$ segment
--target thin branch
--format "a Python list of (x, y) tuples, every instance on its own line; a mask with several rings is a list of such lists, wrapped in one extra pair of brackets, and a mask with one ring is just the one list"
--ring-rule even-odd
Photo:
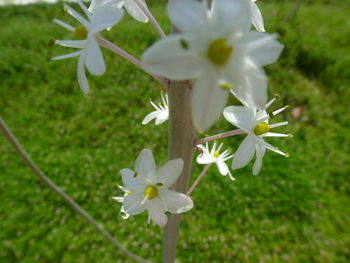
[(148, 8), (143, 5), (139, 0), (134, 0), (135, 2), (138, 6), (144, 13), (148, 18), (149, 20), (152, 24), (160, 36), (161, 38), (165, 38), (166, 36), (159, 24), (152, 14), (148, 9)]
[(187, 192), (186, 195), (188, 196), (192, 195), (191, 194), (202, 179), (206, 174), (209, 168), (211, 167), (212, 163), (210, 163), (206, 165), (203, 169), (201, 173), (197, 178), (193, 184)]
[(150, 75), (168, 88), (170, 84), (169, 80), (166, 79), (158, 75), (148, 72), (144, 67), (144, 66), (141, 61), (140, 61), (130, 54), (125, 51), (104, 38), (101, 37), (97, 39), (97, 40), (100, 45), (113, 52), (121, 56), (132, 63), (136, 66), (142, 69), (142, 70)]
[(231, 131), (222, 133), (212, 136), (204, 138), (199, 140), (195, 140), (194, 145), (195, 146), (201, 144), (205, 144), (203, 143), (211, 141), (221, 139), (232, 136), (236, 135), (245, 134), (245, 132), (244, 131), (240, 129), (236, 129)]
[(103, 226), (96, 222), (94, 218), (92, 217), (84, 210), (67, 194), (58, 186), (49, 179), (31, 159), (10, 129), (0, 115), (0, 129), (3, 133), (7, 139), (15, 149), (25, 163), (39, 179), (41, 182), (62, 198), (69, 207), (88, 221), (87, 222), (93, 226), (108, 240), (123, 253), (138, 262), (147, 262), (147, 261), (128, 250), (108, 232), (103, 228)]

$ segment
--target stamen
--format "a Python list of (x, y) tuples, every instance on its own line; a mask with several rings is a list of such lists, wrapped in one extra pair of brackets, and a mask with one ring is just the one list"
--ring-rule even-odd
[(231, 83), (223, 82), (225, 83), (221, 83), (219, 84), (220, 88), (225, 89), (229, 91), (233, 88), (233, 85), (229, 84)]
[(214, 157), (217, 158), (219, 157), (220, 153), (217, 151), (214, 152)]
[(277, 110), (272, 113), (274, 116), (282, 112), (290, 107), (291, 106), (287, 105), (286, 106)]
[(182, 48), (186, 50), (188, 50), (189, 49), (189, 45), (187, 41), (183, 39), (181, 39), (180, 42)]

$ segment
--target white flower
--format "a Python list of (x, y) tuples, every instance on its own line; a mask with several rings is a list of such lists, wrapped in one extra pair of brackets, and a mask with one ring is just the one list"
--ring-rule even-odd
[(146, 23), (148, 22), (148, 18), (144, 12), (142, 10), (136, 3), (136, 1), (139, 1), (139, 3), (144, 5), (145, 8), (147, 8), (147, 4), (146, 4), (145, 0), (92, 0), (89, 9), (92, 13), (94, 12), (95, 8), (99, 6), (107, 3), (111, 3), (114, 7), (118, 8), (122, 8), (124, 7), (129, 14), (136, 20), (140, 22)]
[(151, 101), (150, 102), (151, 104), (156, 110), (147, 115), (142, 122), (143, 125), (147, 124), (154, 119), (156, 119), (155, 122), (156, 125), (159, 125), (165, 122), (169, 117), (169, 103), (168, 96), (167, 94), (163, 95), (164, 94), (161, 95), (163, 104), (160, 103), (158, 106)]
[(196, 146), (198, 147), (203, 151), (197, 157), (197, 162), (200, 164), (204, 164), (215, 163), (221, 175), (225, 176), (228, 175), (231, 180), (235, 180), (232, 176), (232, 175), (225, 161), (232, 158), (234, 156), (230, 154), (229, 150), (225, 150), (224, 152), (220, 153), (220, 151), (223, 145), (223, 143), (220, 144), (218, 148), (216, 148), (216, 144), (215, 141), (211, 150), (209, 149), (208, 142), (206, 142), (205, 146), (204, 145), (200, 145)]
[(149, 216), (148, 222), (151, 219), (157, 224), (164, 228), (167, 222), (167, 213), (183, 213), (193, 208), (193, 202), (189, 197), (182, 193), (174, 191), (169, 189), (177, 180), (181, 173), (183, 168), (183, 163), (182, 159), (176, 159), (169, 161), (157, 170), (155, 162), (152, 153), (149, 149), (144, 149), (138, 157), (135, 163), (135, 171), (128, 169), (122, 169), (120, 172), (123, 180), (125, 196), (118, 199), (123, 202), (124, 213), (128, 215), (135, 215), (147, 210)]
[[(269, 114), (264, 110), (257, 110), (257, 109), (240, 106), (230, 106), (225, 108), (223, 113), (225, 118), (232, 124), (239, 128), (249, 135), (242, 142), (234, 155), (232, 166), (233, 170), (241, 168), (247, 165), (256, 153), (256, 159), (253, 168), (253, 174), (257, 175), (261, 169), (263, 156), (264, 156), (266, 149), (273, 151), (286, 157), (290, 156), (277, 148), (264, 141), (263, 137), (290, 137), (290, 134), (283, 134), (270, 132), (270, 129), (289, 124), (286, 121), (274, 124), (269, 124), (268, 122), (270, 118), (285, 110), (288, 106), (284, 107)], [(266, 105), (266, 109), (275, 101), (276, 97)]]
[(257, 31), (261, 32), (265, 32), (264, 24), (262, 15), (258, 7), (255, 3), (258, 0), (251, 0), (250, 6), (252, 17), (252, 23), (256, 29)]
[(123, 10), (112, 8), (108, 4), (97, 7), (92, 15), (80, 1), (77, 2), (85, 14), (87, 19), (82, 16), (69, 6), (65, 4), (65, 7), (70, 15), (72, 15), (75, 19), (81, 23), (82, 26), (74, 27), (58, 19), (54, 19), (54, 22), (68, 30), (74, 33), (75, 37), (79, 40), (60, 40), (56, 41), (56, 44), (63, 46), (79, 49), (79, 51), (52, 58), (54, 60), (76, 57), (79, 57), (78, 61), (77, 74), (79, 84), (81, 89), (86, 93), (90, 90), (85, 72), (85, 66), (92, 75), (101, 75), (105, 72), (106, 68), (102, 53), (98, 44), (97, 41), (99, 37), (99, 31), (110, 28), (118, 22), (119, 22), (123, 15)]
[(157, 42), (144, 53), (142, 60), (146, 68), (151, 72), (162, 75), (172, 80), (181, 80), (190, 79), (194, 80), (192, 99), (192, 114), (194, 125), (199, 131), (203, 131), (210, 127), (221, 114), (228, 98), (229, 90), (245, 104), (263, 109), (267, 99), (267, 78), (262, 67), (276, 61), (283, 47), (275, 40), (276, 36), (251, 31), (250, 0), (214, 0), (211, 9), (207, 9), (206, 1), (201, 2), (193, 0), (178, 0), (176, 1), (169, 1), (168, 8), (169, 15), (175, 27), (181, 32), (170, 36)]

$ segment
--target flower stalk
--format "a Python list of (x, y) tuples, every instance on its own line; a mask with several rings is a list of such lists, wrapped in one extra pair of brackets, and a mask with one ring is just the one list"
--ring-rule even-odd
[(140, 61), (130, 54), (124, 50), (105, 39), (101, 37), (96, 41), (101, 45), (101, 46), (119, 55), (127, 60), (144, 71), (145, 72), (150, 75), (159, 82), (166, 86), (168, 89), (169, 85), (169, 80), (166, 79), (158, 75), (150, 73), (150, 72), (145, 69), (141, 61)]
[(190, 196), (199, 183), (207, 173), (207, 172), (212, 165), (214, 163), (210, 163), (208, 164), (204, 167), (202, 171), (195, 181), (187, 192), (186, 195)]
[(201, 139), (197, 140), (194, 141), (194, 146), (201, 144), (203, 144), (207, 142), (221, 139), (232, 136), (243, 134), (245, 134), (245, 132), (240, 129), (236, 129), (234, 130), (218, 134)]

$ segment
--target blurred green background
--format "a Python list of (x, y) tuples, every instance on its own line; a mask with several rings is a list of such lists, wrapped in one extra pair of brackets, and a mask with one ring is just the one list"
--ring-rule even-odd
[[(282, 97), (273, 107), (291, 104), (291, 109), (278, 117), (276, 121), (287, 119), (291, 124), (277, 131), (294, 133), (294, 139), (272, 139), (268, 142), (291, 154), (289, 159), (267, 152), (261, 173), (254, 177), (251, 173), (251, 165), (233, 173), (237, 180), (233, 182), (220, 175), (214, 167), (193, 194), (195, 209), (183, 216), (178, 251), (178, 262), (256, 262), (260, 263), (301, 262), (350, 262), (350, 214), (349, 210), (350, 134), (349, 104), (350, 100), (350, 1), (302, 1), (270, 1), (259, 2), (268, 32), (277, 32), (285, 48), (280, 60), (266, 69), (270, 79), (269, 94), (279, 93)], [(48, 48), (49, 39), (72, 39), (72, 34), (51, 22), (54, 17), (75, 24), (74, 20), (63, 11), (61, 4), (40, 4), (24, 6), (0, 6), (0, 113), (44, 172), (133, 252), (157, 262), (161, 260), (161, 229), (155, 225), (147, 226), (145, 213), (123, 221), (119, 215), (120, 205), (112, 200), (111, 196), (122, 195), (117, 186), (121, 181), (119, 170), (126, 167), (132, 168), (134, 160), (142, 149), (148, 147), (152, 149), (159, 165), (167, 160), (167, 124), (142, 126), (141, 121), (153, 109), (148, 102), (149, 98), (158, 103), (160, 85), (137, 68), (107, 50), (103, 51), (108, 67), (104, 77), (89, 76), (91, 92), (88, 96), (83, 95), (76, 82), (76, 59), (48, 62), (50, 57), (67, 53), (68, 49), (60, 47)], [(63, 201), (42, 185), (25, 166), (4, 138), (0, 137), (0, 262), (133, 262), (118, 251), (80, 217), (66, 207)], [(127, 14), (122, 22), (103, 35), (138, 57), (158, 38), (151, 25), (136, 23)], [(170, 25), (165, 13), (165, 1), (148, 1), (152, 12), (168, 32)], [(227, 131), (233, 128), (222, 118), (208, 133)], [(243, 137), (236, 136), (222, 141), (234, 150)], [(201, 167), (195, 164), (192, 180), (199, 174)]]

